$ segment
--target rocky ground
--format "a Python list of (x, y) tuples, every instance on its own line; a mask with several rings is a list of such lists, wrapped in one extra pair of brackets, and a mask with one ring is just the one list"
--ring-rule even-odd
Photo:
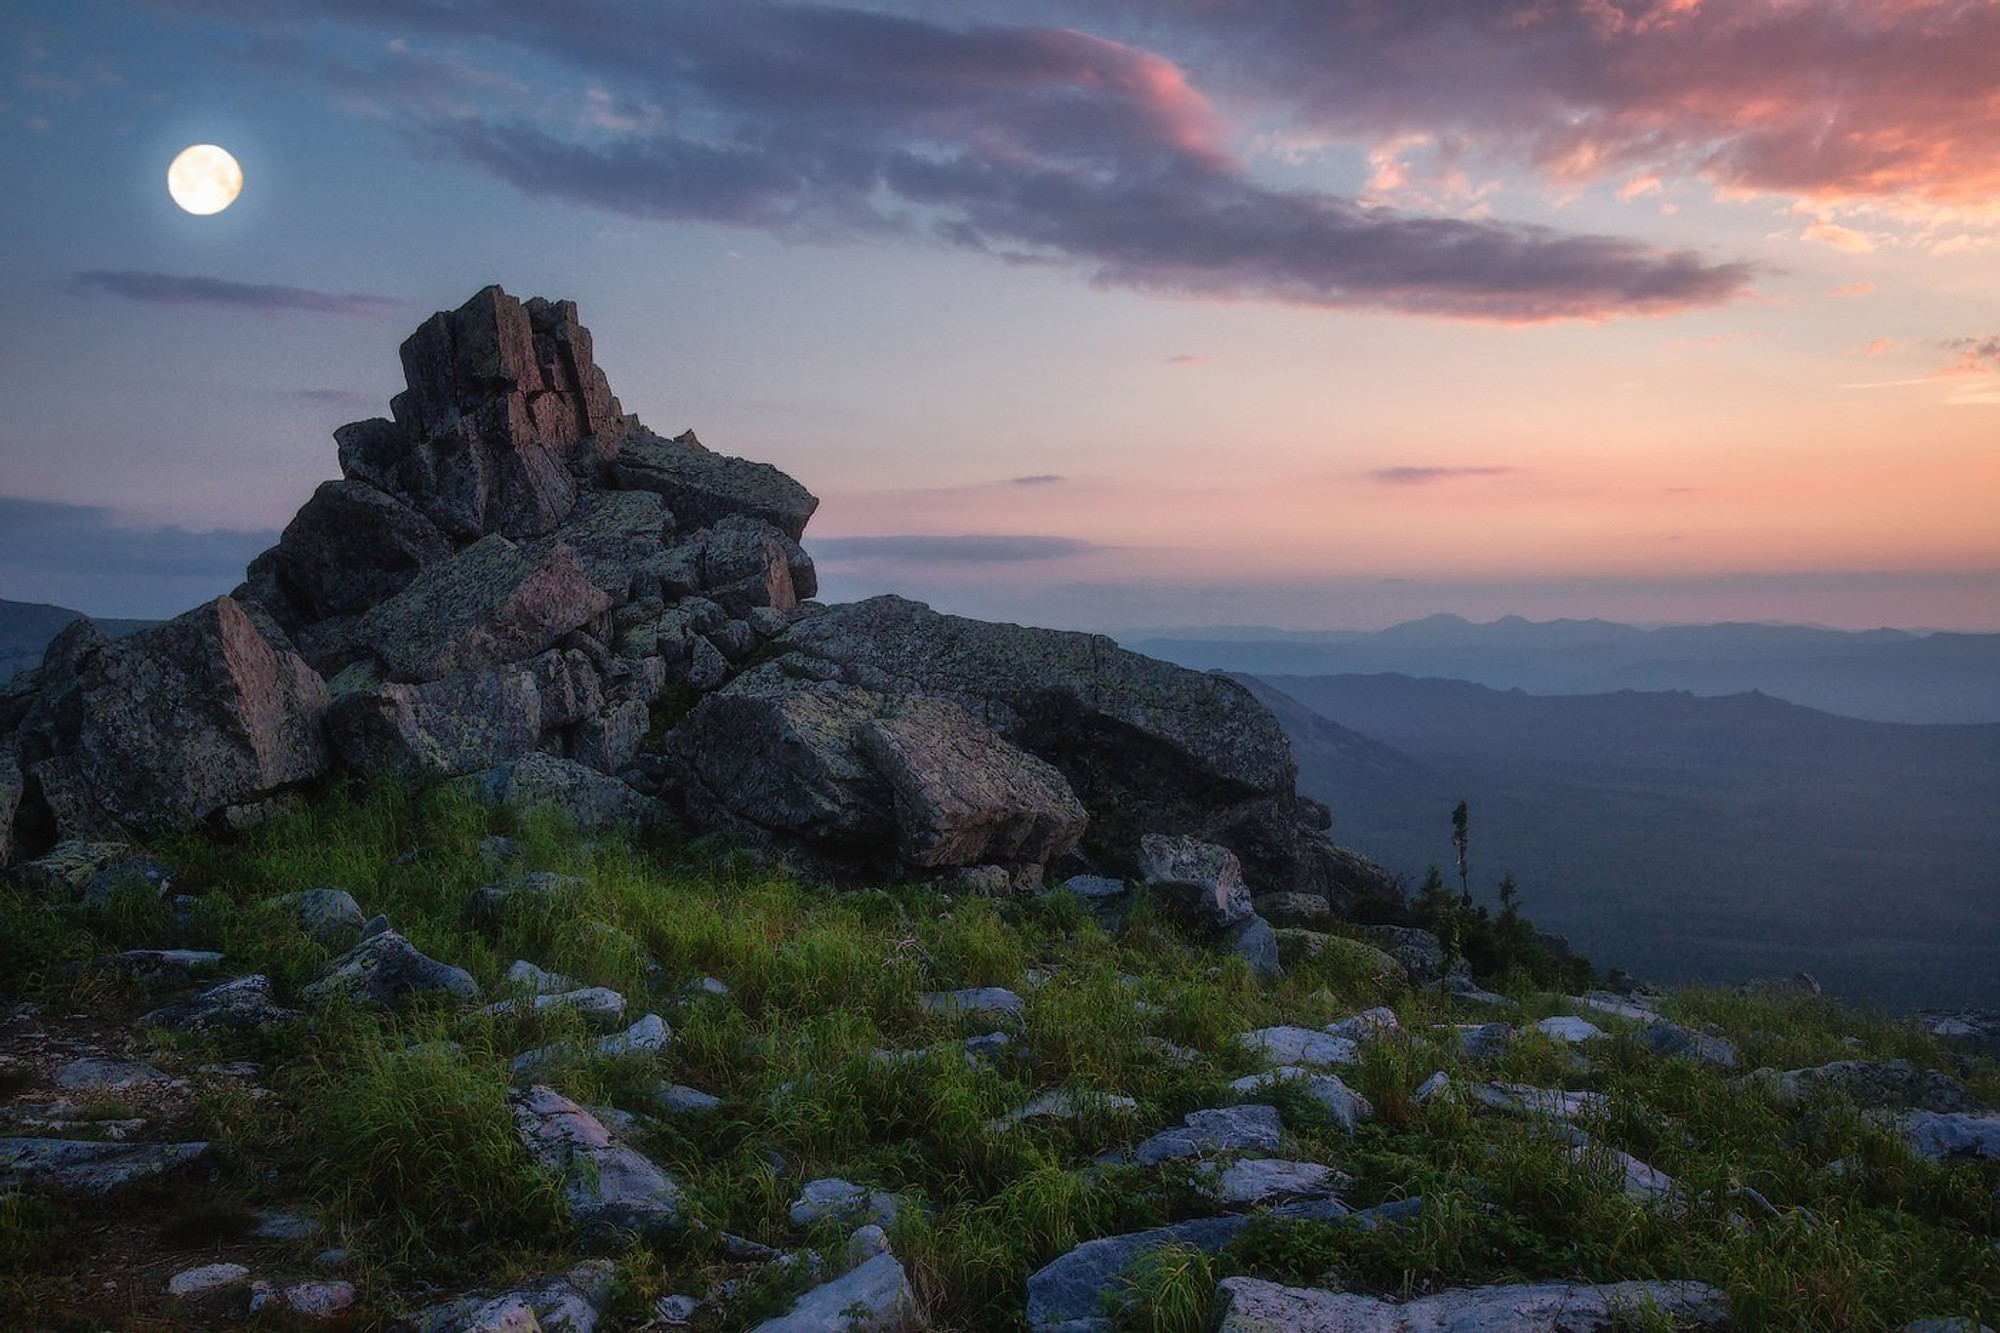
[(1978, 1327), (1912, 1321), (1995, 1318), (2000, 1281), (2000, 1073), (1976, 1048), (1980, 1015), (1940, 1018), (1941, 1034), (1844, 1012), (1797, 986), (1659, 995), (1639, 987), (1560, 994), (1464, 975), (1421, 930), (1343, 927), (1311, 901), (1254, 903), (1274, 920), (1269, 960), (1208, 917), (1248, 909), (1228, 853), (1191, 839), (1153, 844), (1148, 875), (991, 899), (915, 887), (832, 894), (705, 848), (576, 836), (565, 822), (441, 794), (331, 800), (231, 841), (74, 846), (15, 869), (3, 957), (14, 997), (0, 1032), (0, 1297), (13, 1328), (398, 1327), (421, 1329), (1361, 1329)]

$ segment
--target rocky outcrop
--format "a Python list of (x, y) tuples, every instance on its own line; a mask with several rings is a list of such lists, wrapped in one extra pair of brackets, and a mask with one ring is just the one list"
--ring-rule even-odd
[(328, 703), (327, 688), (273, 624), (225, 596), (163, 624), (113, 642), (85, 621), (74, 622), (49, 646), (38, 692), (11, 741), (26, 781), (23, 799), (34, 805), (51, 832), (63, 838), (115, 838), (126, 833), (151, 834), (191, 826), (232, 806), (251, 803), (324, 774), (330, 761), (321, 726)]
[(0, 841), (36, 854), (59, 837), (157, 833), (217, 815), (236, 828), (274, 795), (336, 769), (432, 782), (476, 775), (481, 794), (512, 804), (555, 804), (589, 827), (655, 822), (672, 808), (698, 831), (725, 831), (821, 876), (925, 876), (980, 893), (1039, 889), (1050, 865), (1136, 874), (1147, 836), (1201, 845), (1234, 875), (1208, 915), (1260, 977), (1277, 975), (1279, 942), (1250, 910), (1249, 892), (1304, 895), (1289, 904), (1307, 918), (1314, 902), (1394, 916), (1400, 890), (1390, 878), (1324, 840), (1328, 811), (1295, 792), (1292, 753), (1273, 715), (1240, 684), (1131, 653), (1101, 636), (970, 621), (891, 596), (829, 609), (812, 602), (817, 575), (800, 542), (818, 501), (783, 471), (646, 429), (613, 395), (573, 303), (515, 299), (495, 286), (425, 321), (400, 347), (405, 383), (386, 415), (336, 431), (340, 477), (317, 488), (231, 597), (115, 643), (84, 620), (61, 631), (32, 680), (0, 699)]

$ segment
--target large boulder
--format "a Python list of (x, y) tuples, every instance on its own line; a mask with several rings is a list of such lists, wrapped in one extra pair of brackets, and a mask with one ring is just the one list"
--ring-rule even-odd
[(1005, 862), (1043, 864), (1073, 847), (1085, 826), (1085, 812), (1058, 770), (1006, 742), (955, 704), (935, 696), (890, 694), (839, 682), (800, 680), (771, 665), (748, 672), (698, 705), (670, 737), (669, 754), (684, 805), (697, 825), (723, 829), (832, 871), (924, 870)]
[(717, 524), (734, 516), (748, 516), (769, 525), (796, 543), (819, 502), (803, 486), (771, 465), (720, 455), (704, 447), (691, 430), (669, 440), (642, 428), (634, 430), (622, 440), (615, 462), (617, 480), (624, 489), (658, 492), (684, 528), (692, 530)]
[(602, 704), (602, 684), (586, 653), (552, 649), (526, 661), (470, 671), (419, 684), (384, 682), (367, 667), (353, 667), (334, 680), (328, 731), (344, 765), (371, 774), (391, 773), (433, 779), (486, 770), (533, 753), (550, 736), (596, 713)]
[(449, 557), (452, 543), (430, 520), (404, 502), (362, 481), (339, 480), (323, 483), (284, 529), (274, 555), (276, 576), (287, 599), (283, 606), (303, 621), (362, 612), (400, 591), (422, 568)]
[[(55, 670), (44, 664), (45, 685), (15, 741), (31, 787), (62, 837), (115, 835), (119, 829), (148, 835), (189, 826), (232, 805), (252, 802), (324, 774), (330, 761), (323, 726), (329, 700), (326, 686), (267, 618), (255, 617), (225, 596), (167, 622), (121, 639), (93, 643)], [(53, 659), (78, 643), (65, 632), (49, 650)]]
[(1166, 830), (1225, 845), (1240, 858), (1253, 891), (1312, 889), (1316, 863), (1306, 852), (1316, 814), (1295, 792), (1291, 749), (1273, 715), (1242, 686), (1224, 676), (1200, 673), (1124, 650), (1104, 636), (992, 623), (940, 614), (919, 603), (887, 596), (834, 607), (796, 623), (769, 645), (779, 669), (808, 680), (829, 680), (885, 693), (927, 693), (949, 698), (1006, 741), (1056, 767), (1091, 814), (1086, 849), (1118, 868), (1137, 868), (1142, 834)]
[(364, 636), (390, 680), (418, 682), (437, 680), (451, 673), (533, 658), (611, 607), (611, 598), (590, 583), (577, 554), (561, 542), (539, 548), (521, 548), (500, 535), (489, 535), (443, 563), (428, 568), (397, 595), (371, 610), (362, 624)]

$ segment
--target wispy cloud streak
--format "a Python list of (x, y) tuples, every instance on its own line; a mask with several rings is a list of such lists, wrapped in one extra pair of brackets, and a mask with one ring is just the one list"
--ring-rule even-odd
[(381, 319), (413, 308), (410, 302), (380, 296), (330, 293), (292, 286), (240, 282), (226, 279), (129, 270), (93, 270), (74, 273), (68, 286), (76, 293), (109, 295), (144, 303), (182, 306), (206, 305), (264, 313), (296, 312)]

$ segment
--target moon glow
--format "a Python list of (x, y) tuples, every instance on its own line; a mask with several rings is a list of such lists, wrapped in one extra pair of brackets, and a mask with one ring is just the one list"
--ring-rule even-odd
[(228, 207), (238, 196), (243, 184), (243, 173), (236, 159), (224, 149), (212, 144), (196, 144), (185, 149), (175, 157), (167, 173), (168, 190), (175, 203), (189, 214), (212, 215)]

